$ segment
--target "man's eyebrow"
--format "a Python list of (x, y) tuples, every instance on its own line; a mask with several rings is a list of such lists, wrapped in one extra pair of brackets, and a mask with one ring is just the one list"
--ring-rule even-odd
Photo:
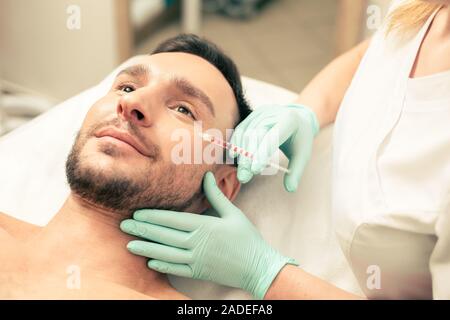
[(196, 87), (190, 82), (185, 78), (179, 77), (175, 77), (171, 79), (171, 81), (177, 88), (185, 94), (193, 98), (195, 98), (201, 101), (209, 110), (212, 115), (215, 116), (215, 111), (213, 105), (210, 98), (200, 89)]
[(118, 73), (116, 77), (118, 77), (123, 74), (124, 74), (137, 78), (142, 78), (147, 79), (150, 74), (150, 70), (148, 66), (143, 64), (138, 64), (126, 68), (122, 70)]

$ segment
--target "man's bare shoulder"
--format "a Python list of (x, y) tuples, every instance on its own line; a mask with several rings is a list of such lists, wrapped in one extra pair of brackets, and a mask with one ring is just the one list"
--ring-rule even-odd
[(29, 240), (44, 228), (22, 221), (17, 219), (4, 213), (0, 212), (0, 238), (9, 237), (20, 240)]
[(112, 282), (100, 280), (95, 277), (83, 276), (78, 287), (72, 287), (68, 286), (67, 277), (62, 278), (57, 275), (51, 274), (45, 275), (43, 278), (39, 276), (35, 278), (21, 274), (13, 273), (10, 269), (5, 272), (0, 272), (0, 299), (51, 299), (70, 300), (74, 299), (79, 300), (105, 299), (110, 300), (143, 300), (148, 299), (152, 301), (155, 297), (141, 293), (131, 289)]

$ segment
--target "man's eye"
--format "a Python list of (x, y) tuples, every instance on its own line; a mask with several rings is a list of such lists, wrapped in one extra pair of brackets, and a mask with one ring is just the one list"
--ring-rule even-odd
[(126, 93), (130, 93), (136, 90), (135, 89), (133, 86), (129, 85), (120, 85), (118, 88), (119, 90), (124, 92)]
[(189, 110), (190, 109), (182, 105), (180, 105), (175, 108), (176, 111), (187, 115), (194, 119), (196, 118), (194, 116), (193, 113)]

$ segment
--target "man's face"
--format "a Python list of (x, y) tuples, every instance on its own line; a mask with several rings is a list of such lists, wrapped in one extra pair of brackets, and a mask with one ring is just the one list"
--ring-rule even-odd
[(202, 121), (203, 130), (210, 128), (220, 129), (225, 137), (225, 129), (233, 127), (238, 117), (237, 105), (231, 88), (221, 73), (212, 65), (205, 60), (194, 55), (182, 53), (161, 53), (140, 58), (135, 64), (119, 72), (110, 91), (90, 108), (66, 164), (68, 180), (73, 192), (89, 201), (111, 210), (128, 214), (136, 209), (145, 207), (178, 210), (195, 210), (201, 195), (201, 183), (206, 170), (215, 171), (217, 165), (199, 164), (187, 164), (175, 165), (171, 159), (172, 149), (178, 142), (171, 139), (174, 130), (188, 130), (194, 142), (194, 121)]

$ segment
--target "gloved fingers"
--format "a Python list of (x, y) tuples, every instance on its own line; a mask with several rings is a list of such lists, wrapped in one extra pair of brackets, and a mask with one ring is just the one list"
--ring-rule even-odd
[(246, 151), (255, 152), (258, 146), (262, 141), (266, 133), (276, 124), (278, 117), (272, 116), (274, 117), (267, 117), (259, 119), (255, 119), (255, 122), (250, 125), (249, 126), (243, 136), (239, 146), (243, 148)]
[[(246, 140), (248, 140), (248, 136), (252, 134), (252, 130), (256, 127), (266, 125), (260, 121), (268, 123), (273, 122), (269, 119), (273, 119), (273, 116), (262, 112), (254, 111), (251, 115), (246, 118), (242, 123), (237, 126), (230, 140), (230, 143), (236, 146), (246, 149)], [(230, 151), (230, 156), (235, 157), (238, 155), (235, 153)]]
[(162, 226), (183, 231), (192, 231), (196, 230), (199, 226), (206, 222), (209, 217), (204, 216), (185, 212), (180, 212), (164, 210), (152, 209), (142, 209), (136, 211), (133, 216), (133, 219), (143, 222), (145, 222)]
[[(254, 177), (251, 171), (251, 167), (253, 159), (241, 154), (238, 161), (237, 176), (241, 183), (247, 183)], [(247, 131), (246, 135), (243, 137), (243, 141), (241, 143), (244, 150), (250, 154), (253, 154), (256, 150), (259, 139), (255, 131), (251, 134)]]
[(249, 125), (246, 130), (245, 134), (248, 135), (254, 134), (253, 135), (260, 136), (258, 133), (259, 130), (264, 130), (273, 126), (277, 121), (277, 119), (281, 116), (278, 114), (270, 114), (272, 115), (263, 114), (253, 120)]
[(259, 145), (254, 159), (252, 163), (251, 170), (253, 174), (259, 174), (268, 164), (270, 160), (275, 153), (284, 142), (289, 139), (289, 137), (293, 135), (297, 129), (298, 123), (298, 118), (290, 113), (285, 113), (277, 122), (267, 133)]
[(206, 196), (208, 200), (212, 207), (216, 210), (220, 217), (225, 218), (233, 214), (237, 209), (222, 192), (217, 185), (213, 172), (206, 172), (203, 182), (203, 188)]
[[(254, 130), (247, 131), (247, 134), (244, 139), (243, 143), (243, 147), (245, 151), (254, 156), (258, 148), (260, 143), (265, 135), (270, 129), (266, 127), (262, 127)], [(254, 174), (251, 170), (252, 165), (255, 160), (254, 158), (249, 158), (244, 155), (240, 155), (238, 165), (238, 178), (242, 183), (246, 183), (251, 180)]]
[(164, 273), (170, 274), (182, 277), (186, 277), (191, 278), (193, 277), (193, 273), (192, 268), (188, 265), (184, 264), (180, 264), (170, 263), (164, 261), (152, 259), (153, 260), (149, 260), (147, 264), (149, 268), (159, 272)]
[(191, 251), (150, 242), (146, 241), (136, 240), (128, 242), (127, 249), (134, 254), (147, 257), (153, 259), (162, 260), (171, 263), (186, 264), (192, 262), (192, 253)]
[(253, 175), (250, 170), (252, 160), (249, 158), (243, 156), (239, 156), (238, 162), (237, 173), (237, 177), (239, 181), (239, 182), (244, 184), (249, 182), (253, 177)]
[(258, 118), (255, 118), (253, 122), (249, 125), (240, 142), (240, 147), (249, 152), (253, 154), (255, 153), (267, 132), (278, 122), (279, 115), (263, 115)]
[[(231, 137), (230, 141), (233, 145), (240, 146), (241, 146), (242, 137), (246, 131), (247, 128), (251, 123), (254, 118), (258, 116), (258, 114), (254, 110), (250, 115), (235, 128)], [(234, 158), (238, 155), (235, 153), (230, 152), (230, 156)]]
[(285, 174), (284, 179), (284, 183), (285, 189), (289, 192), (295, 192), (297, 189), (301, 178), (304, 172), (306, 166), (311, 156), (313, 141), (312, 132), (302, 132), (301, 130), (295, 134), (298, 136), (294, 138), (297, 140), (295, 143), (297, 145), (293, 151), (292, 155), (289, 160), (288, 168), (290, 172)]
[(131, 219), (128, 219), (121, 222), (120, 226), (121, 230), (132, 235), (146, 239), (151, 241), (156, 242), (167, 245), (180, 248), (188, 249), (188, 241), (190, 234), (186, 232), (153, 224), (152, 223), (142, 222)]

